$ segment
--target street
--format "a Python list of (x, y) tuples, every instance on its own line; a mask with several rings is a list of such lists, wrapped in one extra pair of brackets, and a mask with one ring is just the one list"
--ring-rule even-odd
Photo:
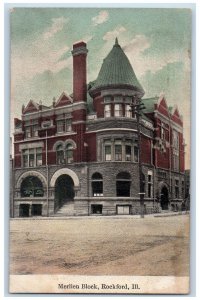
[(177, 215), (179, 216), (157, 217), (145, 217), (144, 219), (131, 217), (126, 218), (120, 217), (116, 218), (108, 217), (80, 217), (61, 219), (11, 219), (10, 224), (10, 274), (46, 274), (109, 275), (174, 276), (189, 276), (189, 215)]

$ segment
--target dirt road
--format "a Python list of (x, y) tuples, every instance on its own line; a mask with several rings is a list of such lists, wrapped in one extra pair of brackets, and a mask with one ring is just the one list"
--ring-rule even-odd
[(189, 275), (189, 215), (180, 215), (161, 218), (147, 217), (143, 219), (137, 218), (116, 218), (106, 217), (88, 218), (86, 217), (61, 220), (57, 219), (52, 220), (44, 219), (13, 219), (10, 223), (10, 274), (50, 274), (103, 275), (156, 275), (163, 276), (168, 275), (185, 276)]

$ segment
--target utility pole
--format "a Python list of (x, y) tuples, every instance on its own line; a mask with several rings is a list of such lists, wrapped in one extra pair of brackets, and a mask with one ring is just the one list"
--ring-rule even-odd
[(136, 96), (134, 96), (134, 99), (130, 106), (131, 108), (132, 114), (135, 114), (136, 116), (137, 125), (138, 141), (138, 161), (139, 179), (139, 183), (140, 187), (139, 191), (140, 201), (140, 217), (143, 218), (144, 218), (144, 204), (145, 186), (145, 182), (144, 175), (142, 171), (141, 154), (141, 128), (140, 123), (141, 111), (146, 108), (145, 107), (143, 103), (142, 104), (141, 99)]

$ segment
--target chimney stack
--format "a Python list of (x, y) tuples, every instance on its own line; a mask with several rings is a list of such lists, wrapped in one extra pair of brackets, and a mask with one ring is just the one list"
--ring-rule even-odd
[(87, 99), (87, 83), (86, 68), (87, 68), (86, 64), (86, 60), (88, 49), (87, 51), (86, 45), (87, 44), (82, 41), (73, 45), (72, 56), (73, 54), (73, 102), (79, 102), (86, 101)]

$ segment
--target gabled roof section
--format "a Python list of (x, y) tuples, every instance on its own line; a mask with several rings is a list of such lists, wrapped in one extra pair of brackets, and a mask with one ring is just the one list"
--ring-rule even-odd
[(166, 99), (163, 93), (161, 93), (161, 94), (158, 101), (157, 106), (157, 110), (162, 114), (168, 117), (170, 116), (170, 114), (166, 100)]
[(26, 114), (35, 112), (39, 111), (39, 104), (35, 102), (32, 100), (30, 100), (27, 105), (23, 110), (23, 114)]
[(176, 123), (177, 123), (182, 126), (183, 124), (182, 117), (179, 112), (177, 105), (174, 105), (171, 111), (171, 119)]
[(63, 92), (55, 104), (55, 107), (59, 107), (68, 105), (73, 103), (73, 101), (71, 97), (64, 92)]
[(94, 84), (90, 90), (90, 95), (96, 90), (112, 87), (118, 86), (122, 86), (128, 88), (134, 89), (139, 92), (143, 97), (144, 91), (138, 80), (130, 63), (126, 55), (119, 44), (117, 38), (114, 45), (110, 52), (104, 60), (97, 78)]

